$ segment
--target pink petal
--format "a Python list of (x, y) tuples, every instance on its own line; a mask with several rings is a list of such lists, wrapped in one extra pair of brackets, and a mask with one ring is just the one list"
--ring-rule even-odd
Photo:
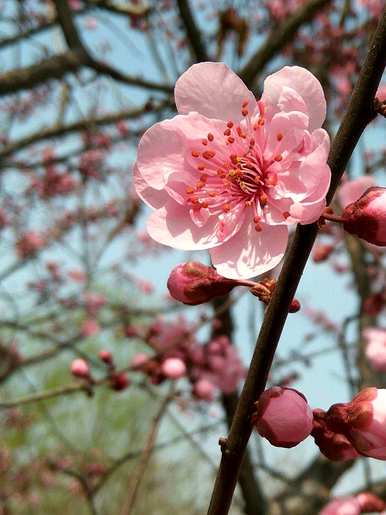
[(273, 268), (279, 263), (283, 256), (287, 245), (288, 235), (287, 227), (283, 226), (273, 226), (262, 224), (262, 232), (257, 232), (252, 221), (249, 223), (245, 223), (233, 237), (221, 246), (214, 248), (210, 251), (212, 262), (219, 274), (232, 279), (253, 277), (261, 274)]
[[(222, 143), (224, 139), (223, 133), (225, 126), (224, 121), (216, 120), (209, 120), (197, 113), (190, 113), (186, 115), (178, 115), (171, 119), (156, 124), (146, 131), (139, 143), (137, 159), (135, 166), (135, 174), (141, 176), (137, 180), (138, 184), (144, 182), (149, 186), (155, 189), (160, 190), (164, 188), (171, 174), (179, 174), (179, 180), (188, 182), (192, 180), (192, 174), (197, 172), (193, 169), (194, 159), (191, 155), (192, 149), (197, 148), (201, 151), (203, 147), (201, 142), (210, 132), (215, 139), (210, 149), (217, 149), (218, 143)], [(144, 189), (143, 185), (139, 184), (140, 192)]]
[(164, 187), (170, 174), (177, 171), (183, 173), (184, 169), (184, 156), (180, 149), (183, 145), (182, 137), (178, 131), (178, 116), (174, 118), (157, 123), (147, 130), (142, 137), (139, 143), (136, 165), (136, 169), (146, 183), (153, 188), (160, 190)]
[[(264, 82), (264, 89), (262, 99), (266, 105), (268, 118), (281, 109), (281, 105), (285, 110), (295, 102), (296, 98), (296, 94), (300, 96), (304, 102), (306, 107), (305, 114), (309, 115), (309, 129), (312, 130), (321, 127), (326, 115), (326, 103), (322, 87), (320, 83), (312, 73), (301, 67), (295, 66), (291, 67), (287, 66), (277, 72), (267, 77)], [(289, 94), (285, 90), (283, 96), (283, 91), (284, 87), (291, 88), (296, 93), (292, 95), (292, 100), (289, 100)], [(299, 110), (300, 102), (296, 101)]]
[(326, 201), (324, 197), (316, 202), (309, 202), (295, 203), (291, 206), (289, 210), (290, 216), (287, 220), (293, 223), (309, 224), (317, 221), (321, 216), (326, 206)]
[(365, 191), (371, 187), (375, 186), (375, 182), (372, 176), (362, 176), (352, 181), (348, 181), (341, 186), (338, 192), (338, 198), (340, 203), (342, 207), (344, 207), (360, 198)]
[(175, 101), (179, 113), (183, 114), (195, 111), (209, 118), (215, 118), (227, 121), (232, 120), (236, 122), (242, 119), (241, 108), (243, 102), (249, 101), (248, 109), (251, 114), (256, 106), (256, 101), (253, 95), (242, 81), (228, 66), (223, 63), (204, 62), (193, 65), (177, 80), (175, 88)]
[(147, 222), (147, 229), (150, 236), (158, 242), (171, 247), (186, 250), (200, 250), (210, 248), (221, 244), (223, 240), (218, 236), (217, 231), (218, 217), (212, 217), (208, 220), (204, 227), (198, 227), (192, 220), (188, 209), (184, 206), (179, 205), (174, 200), (169, 199), (165, 206), (153, 212)]
[(141, 175), (137, 166), (135, 166), (134, 170), (133, 179), (136, 193), (139, 197), (143, 201), (150, 207), (154, 209), (158, 209), (163, 206), (166, 202), (168, 198), (167, 192), (163, 190), (159, 190), (149, 187)]

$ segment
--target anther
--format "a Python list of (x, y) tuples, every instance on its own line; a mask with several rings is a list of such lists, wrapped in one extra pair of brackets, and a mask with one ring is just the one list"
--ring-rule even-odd
[(241, 112), (244, 117), (248, 115), (249, 113), (250, 112), (246, 109), (242, 109), (242, 110)]
[(198, 158), (200, 155), (201, 154), (197, 151), (193, 150), (191, 153), (192, 157)]
[(204, 154), (202, 154), (204, 158), (208, 160), (212, 159), (215, 155), (215, 151), (209, 150), (206, 151), (202, 153)]
[(192, 187), (190, 186), (186, 188), (186, 192), (187, 194), (191, 194), (196, 190)]
[(282, 133), (278, 133), (276, 137), (277, 139), (277, 141), (281, 141), (283, 139), (283, 135)]
[(231, 209), (231, 207), (229, 203), (227, 203), (222, 206), (222, 210), (226, 213), (228, 213)]
[(201, 143), (206, 146), (207, 144), (208, 146), (208, 141), (205, 139), (203, 139)]
[(233, 144), (235, 140), (234, 137), (230, 136), (227, 138), (228, 143)]
[(212, 133), (208, 133), (207, 137), (209, 141), (213, 141), (214, 139), (214, 135)]
[(231, 131), (229, 128), (225, 130), (223, 134), (226, 136), (230, 136), (231, 132)]
[(235, 124), (231, 121), (228, 121), (227, 123), (227, 127), (231, 129), (234, 125)]
[(280, 154), (276, 156), (275, 156), (274, 160), (278, 162), (282, 161), (283, 158), (281, 154)]

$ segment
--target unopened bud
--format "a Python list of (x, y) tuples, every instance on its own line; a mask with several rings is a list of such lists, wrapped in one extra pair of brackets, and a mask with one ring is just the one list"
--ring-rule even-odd
[(293, 299), (290, 305), (289, 309), (289, 313), (294, 313), (298, 312), (301, 308), (301, 304), (300, 303), (297, 299)]
[(111, 387), (116, 391), (121, 391), (125, 389), (129, 386), (131, 382), (126, 372), (119, 372), (121, 373), (113, 374), (111, 377)]
[(370, 387), (363, 390), (353, 398), (351, 402), (343, 404), (335, 404), (327, 411), (328, 423), (332, 428), (337, 430), (345, 435), (360, 454), (370, 457), (382, 460), (386, 460), (386, 389), (378, 389), (374, 387)]
[(113, 364), (113, 360), (111, 352), (107, 350), (101, 350), (98, 355), (101, 360), (102, 361), (106, 364), (108, 365), (112, 365)]
[(310, 435), (312, 428), (313, 415), (305, 397), (299, 391), (289, 388), (273, 387), (263, 392), (256, 404), (256, 413), (254, 414), (253, 421), (257, 432), (263, 437), (267, 438), (272, 445), (279, 447), (284, 447), (289, 448), (297, 445)]
[(361, 511), (360, 505), (356, 497), (352, 496), (348, 496), (346, 497), (336, 498), (327, 504), (322, 511), (320, 511), (319, 515), (360, 515)]
[(372, 244), (380, 246), (386, 246), (386, 188), (378, 187), (372, 187), (367, 190), (359, 199), (345, 207), (342, 216), (344, 227), (346, 231)]
[(380, 512), (385, 509), (386, 505), (384, 501), (374, 494), (370, 492), (362, 492), (356, 496), (357, 501), (358, 501), (361, 508), (362, 513)]
[(218, 274), (215, 269), (202, 264), (198, 262), (188, 262), (176, 266), (172, 271), (169, 277), (167, 284), (170, 294), (175, 299), (189, 305), (196, 305), (204, 303), (218, 296), (222, 296), (230, 292), (234, 287), (238, 285), (237, 281), (225, 278)]
[(359, 456), (358, 452), (354, 448), (348, 439), (343, 434), (335, 432), (329, 427), (326, 412), (320, 409), (313, 409), (313, 428), (311, 434), (320, 450), (327, 458), (333, 461), (342, 461), (351, 460)]
[(75, 377), (84, 378), (89, 378), (90, 371), (88, 363), (83, 359), (79, 358), (74, 360), (73, 360), (70, 367), (71, 372)]
[(181, 359), (177, 358), (168, 358), (162, 363), (161, 370), (162, 372), (167, 378), (175, 380), (183, 377), (186, 373), (186, 365)]
[(214, 384), (209, 381), (205, 379), (199, 379), (194, 385), (193, 392), (196, 397), (201, 400), (207, 401), (209, 402), (213, 400), (215, 392), (215, 388)]

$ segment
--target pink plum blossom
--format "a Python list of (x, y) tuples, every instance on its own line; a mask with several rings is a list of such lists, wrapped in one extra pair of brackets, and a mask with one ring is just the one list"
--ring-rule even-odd
[(147, 223), (147, 229), (151, 237), (160, 243), (184, 250), (210, 249), (212, 263), (222, 276), (235, 279), (253, 277), (273, 268), (282, 260), (288, 240), (288, 226), (297, 223), (312, 223), (320, 217), (325, 207), (325, 198), (330, 182), (330, 170), (326, 162), (330, 145), (328, 133), (321, 128), (326, 112), (326, 102), (320, 82), (308, 71), (300, 67), (285, 67), (265, 79), (262, 98), (258, 102), (239, 77), (223, 63), (204, 62), (191, 66), (178, 80), (175, 87), (175, 101), (179, 114), (173, 118), (153, 125), (141, 138), (134, 170), (136, 192), (153, 211)]
[(373, 327), (371, 328), (367, 328), (363, 331), (363, 335), (367, 343), (365, 350), (366, 357), (369, 361), (373, 369), (379, 371), (386, 371), (386, 330)]
[(358, 452), (363, 455), (382, 460), (386, 460), (386, 389), (378, 389), (374, 387), (370, 387), (363, 390), (353, 398), (351, 402), (343, 404), (335, 404), (328, 410), (329, 424), (347, 437)]
[(178, 379), (182, 377), (186, 374), (186, 365), (181, 359), (177, 358), (168, 358), (162, 363), (161, 369), (163, 373), (167, 378), (172, 379)]
[(355, 235), (369, 243), (379, 246), (386, 246), (386, 188), (378, 187), (371, 187), (356, 201), (346, 206), (342, 214), (344, 229), (351, 234)]
[(312, 429), (313, 419), (313, 413), (307, 402), (306, 398), (299, 392), (291, 388), (281, 387), (276, 386), (267, 390), (261, 395), (257, 403), (257, 409), (254, 419), (254, 423), (258, 433), (262, 436), (268, 439), (271, 444), (275, 446), (289, 448), (298, 444), (310, 435)]
[(321, 511), (319, 515), (359, 515), (361, 512), (361, 507), (356, 497), (352, 496), (337, 498), (328, 503), (328, 505)]

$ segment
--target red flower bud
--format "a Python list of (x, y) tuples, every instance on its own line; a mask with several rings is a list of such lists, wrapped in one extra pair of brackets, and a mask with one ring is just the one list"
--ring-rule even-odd
[(370, 492), (362, 492), (356, 496), (357, 501), (358, 501), (361, 508), (361, 513), (380, 512), (385, 509), (386, 505), (384, 501), (374, 494)]
[(259, 434), (268, 439), (271, 444), (278, 447), (284, 447), (289, 448), (298, 444), (311, 434), (312, 427), (313, 415), (305, 397), (299, 392), (290, 388), (274, 387), (264, 391), (256, 404), (257, 408), (254, 417), (254, 424)]
[(198, 262), (188, 262), (176, 266), (172, 271), (167, 282), (167, 286), (172, 297), (179, 301), (189, 305), (196, 305), (204, 303), (218, 296), (222, 296), (230, 292), (234, 287), (238, 285), (237, 281), (225, 278), (218, 274), (215, 269), (202, 264)]
[(386, 246), (386, 188), (376, 187), (372, 187), (367, 190), (359, 199), (345, 207), (342, 215), (344, 227), (346, 231), (359, 237), (370, 243), (380, 246)]
[(354, 447), (360, 454), (382, 460), (386, 460), (386, 389), (379, 389), (373, 387), (366, 388), (353, 398), (351, 402), (344, 404), (335, 404), (327, 411), (328, 423), (331, 427), (339, 429), (350, 441)]
[(106, 350), (101, 350), (98, 355), (101, 360), (102, 361), (106, 364), (108, 365), (112, 365), (113, 364), (113, 360), (111, 352)]
[(111, 384), (112, 388), (116, 391), (121, 391), (125, 389), (129, 386), (131, 382), (128, 376), (125, 372), (122, 372), (117, 374), (113, 374), (111, 377)]
[(328, 421), (326, 416), (326, 412), (320, 409), (313, 409), (313, 428), (311, 434), (320, 450), (327, 458), (333, 461), (344, 461), (356, 458), (359, 455), (350, 442), (343, 434), (332, 431), (328, 424)]

